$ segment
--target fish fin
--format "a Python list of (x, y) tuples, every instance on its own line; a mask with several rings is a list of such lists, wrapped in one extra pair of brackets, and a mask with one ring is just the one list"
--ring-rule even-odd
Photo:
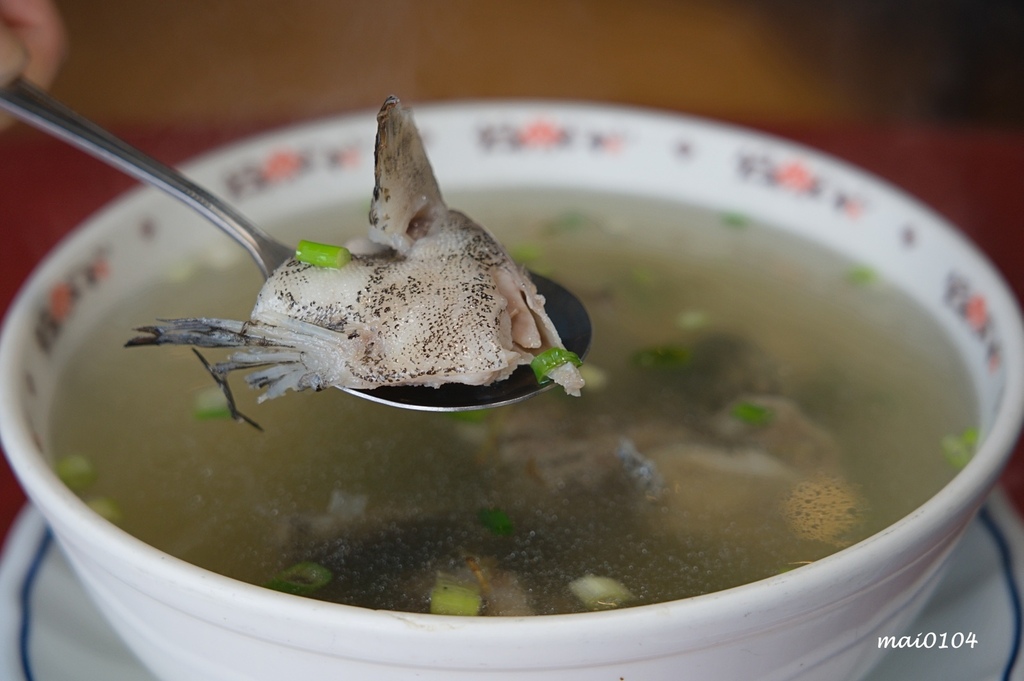
[(184, 318), (170, 320), (162, 319), (163, 324), (138, 327), (134, 330), (146, 335), (136, 336), (125, 343), (125, 347), (173, 344), (203, 347), (235, 347), (254, 344), (255, 340), (245, 335), (247, 322), (205, 318)]
[(201, 353), (193, 347), (193, 352), (199, 359), (208, 373), (212, 376), (224, 395), (226, 400), (229, 412), (233, 420), (237, 422), (245, 422), (262, 432), (263, 428), (256, 422), (239, 411), (236, 406), (231, 389), (227, 381), (227, 374), (232, 368), (223, 368), (222, 364), (211, 365)]
[(413, 242), (425, 234), (431, 224), (446, 213), (447, 209), (425, 151), (422, 138), (413, 121), (411, 111), (401, 106), (397, 97), (391, 96), (386, 100), (377, 116), (378, 127), (375, 145), (375, 183), (369, 217), (371, 226), (369, 234), (371, 240), (393, 248), (401, 255), (407, 255)]

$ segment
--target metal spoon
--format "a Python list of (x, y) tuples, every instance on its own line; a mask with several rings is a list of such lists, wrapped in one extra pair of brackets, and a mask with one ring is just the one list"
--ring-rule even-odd
[[(259, 267), (265, 279), (280, 265), (294, 254), (294, 249), (272, 238), (222, 200), (191, 181), (170, 167), (156, 160), (83, 117), (19, 77), (0, 90), (0, 108), (27, 123), (70, 144), (133, 177), (164, 191), (192, 207), (244, 247)], [(462, 411), (500, 406), (522, 401), (552, 386), (539, 384), (529, 367), (523, 366), (507, 379), (487, 386), (449, 384), (436, 388), (414, 386), (386, 387), (369, 390), (342, 388), (348, 393), (383, 404), (410, 409), (429, 411)], [(546, 300), (545, 308), (567, 348), (583, 358), (589, 349), (592, 333), (590, 319), (581, 302), (567, 290), (551, 280), (532, 273), (531, 277)]]

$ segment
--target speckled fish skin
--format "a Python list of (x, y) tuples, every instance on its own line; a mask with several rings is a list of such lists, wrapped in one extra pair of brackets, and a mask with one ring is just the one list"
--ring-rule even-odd
[[(444, 203), (410, 112), (391, 96), (380, 110), (375, 155), (375, 183), (368, 236), (374, 247), (354, 249), (352, 260), (342, 268), (323, 268), (289, 259), (271, 275), (260, 292), (248, 323), (213, 319), (182, 319), (139, 330), (149, 333), (131, 344), (186, 344), (203, 347), (241, 347), (226, 360), (211, 367), (217, 376), (239, 369), (255, 369), (245, 378), (252, 387), (266, 389), (259, 399), (273, 398), (286, 391), (332, 387), (369, 388), (394, 385), (488, 384), (503, 379), (544, 350), (563, 346), (532, 281), (487, 230)], [(550, 374), (569, 394), (578, 395), (584, 383), (576, 367), (568, 363)]]

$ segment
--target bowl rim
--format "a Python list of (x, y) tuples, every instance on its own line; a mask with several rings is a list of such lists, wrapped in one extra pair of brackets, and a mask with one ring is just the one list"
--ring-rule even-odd
[[(664, 625), (666, 615), (677, 622), (727, 619), (723, 612), (777, 609), (774, 621), (805, 617), (817, 609), (832, 605), (828, 599), (801, 609), (779, 608), (779, 595), (803, 590), (822, 595), (839, 585), (871, 581), (867, 565), (949, 527), (959, 515), (972, 514), (995, 483), (1019, 434), (1024, 406), (1024, 339), (1019, 306), (1000, 272), (968, 238), (937, 215), (928, 228), (953, 232), (998, 283), (989, 293), (1000, 307), (1006, 381), (995, 418), (971, 462), (939, 491), (911, 513), (868, 538), (806, 566), (762, 580), (690, 598), (611, 611), (505, 618), (466, 618), (374, 610), (289, 596), (219, 575), (159, 551), (99, 517), (59, 481), (24, 421), (20, 398), (19, 358), (30, 336), (31, 303), (41, 295), (44, 284), (66, 269), (66, 260), (114, 223), (104, 222), (110, 211), (155, 194), (155, 189), (136, 188), (122, 194), (80, 224), (51, 250), (23, 283), (6, 314), (0, 332), (0, 413), (14, 415), (0, 420), (0, 436), (9, 462), (30, 498), (49, 521), (68, 530), (57, 534), (61, 542), (102, 546), (105, 560), (137, 565), (142, 573), (187, 590), (191, 595), (217, 602), (230, 593), (237, 620), (245, 621), (245, 613), (269, 613), (284, 620), (309, 622), (312, 626), (335, 627), (344, 618), (383, 635), (445, 637), (447, 631), (460, 640), (506, 634), (547, 640), (557, 630), (575, 637), (628, 628), (641, 635)], [(686, 115), (627, 106), (541, 100), (498, 100), (418, 105), (414, 110), (432, 115), (467, 108), (518, 110), (541, 106), (547, 109), (611, 111), (690, 122), (768, 139), (847, 166), (871, 184), (903, 200), (917, 201), (885, 180), (813, 148), (740, 126)], [(189, 173), (232, 151), (312, 127), (353, 120), (373, 114), (354, 113), (271, 130), (212, 149), (182, 165)], [(178, 599), (170, 595), (165, 602), (172, 607)]]

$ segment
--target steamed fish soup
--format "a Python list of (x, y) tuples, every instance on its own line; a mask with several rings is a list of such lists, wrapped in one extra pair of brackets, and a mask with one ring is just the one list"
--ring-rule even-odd
[[(211, 380), (187, 347), (124, 351), (124, 331), (148, 318), (175, 316), (246, 318), (259, 280), (246, 261), (225, 267), (197, 260), (102, 323), (67, 371), (53, 421), (57, 463), (73, 456), (91, 471), (75, 484), (80, 494), (129, 532), (168, 553), (228, 576), (310, 597), (374, 608), (470, 615), (544, 614), (632, 606), (703, 594), (760, 579), (819, 559), (885, 527), (918, 506), (956, 474), (957, 452), (969, 451), (976, 409), (963, 368), (942, 333), (913, 303), (854, 264), (757, 222), (694, 207), (629, 196), (520, 189), (450, 195), (449, 201), (490, 228), (517, 261), (556, 279), (583, 299), (595, 323), (595, 343), (582, 371), (588, 385), (579, 399), (552, 391), (519, 405), (459, 416), (399, 411), (332, 391), (298, 393), (257, 405), (252, 390), (235, 390), (240, 410), (260, 421), (263, 432), (236, 423), (206, 404)], [(362, 235), (365, 207), (342, 204), (328, 213), (302, 216), (276, 232), (293, 239)]]

